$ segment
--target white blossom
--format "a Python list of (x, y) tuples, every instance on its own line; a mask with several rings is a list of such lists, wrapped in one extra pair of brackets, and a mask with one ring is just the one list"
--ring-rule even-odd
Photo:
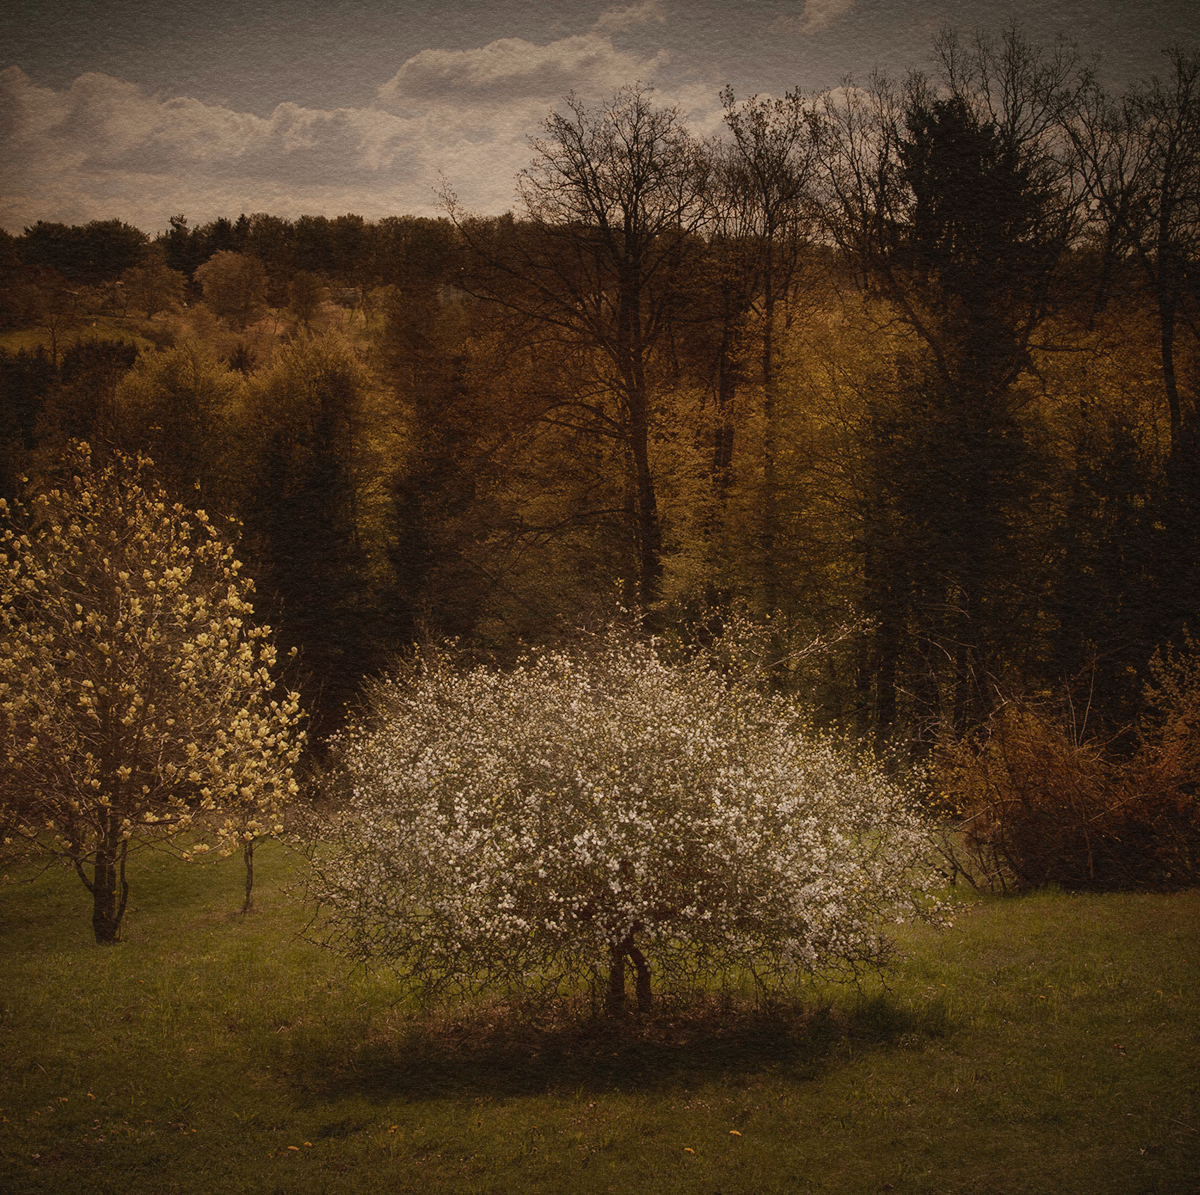
[(321, 939), (360, 960), (383, 960), (424, 988), (559, 990), (610, 968), (623, 951), (646, 958), (660, 988), (740, 969), (763, 982), (794, 979), (801, 973), (881, 965), (892, 950), (882, 927), (928, 905), (922, 862), (929, 836), (905, 791), (882, 772), (810, 732), (802, 709), (697, 662), (666, 664), (652, 645), (613, 629), (587, 648), (535, 653), (510, 670), (457, 670), (440, 659), (424, 659), (370, 691), (370, 715), (334, 743), (343, 803), (330, 846), (314, 851), (313, 892), (320, 905)]

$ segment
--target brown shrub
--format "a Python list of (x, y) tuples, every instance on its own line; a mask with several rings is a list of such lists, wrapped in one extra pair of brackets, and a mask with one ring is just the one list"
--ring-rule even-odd
[(1101, 743), (1079, 740), (1066, 729), (1068, 721), (1029, 701), (1010, 701), (1000, 708), (979, 737), (947, 746), (940, 754), (935, 772), (949, 818), (942, 848), (951, 878), (961, 875), (978, 887), (1025, 890), (1054, 884), (1069, 889), (1159, 889), (1185, 887), (1200, 881), (1200, 804), (1195, 793), (1200, 764), (1200, 662), (1192, 657), (1155, 659), (1153, 686), (1147, 690), (1147, 712), (1133, 757), (1117, 758)]

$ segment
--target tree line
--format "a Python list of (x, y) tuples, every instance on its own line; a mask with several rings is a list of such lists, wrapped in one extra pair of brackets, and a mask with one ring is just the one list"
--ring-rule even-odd
[[(7, 325), (51, 328), (51, 349), (2, 359), (5, 493), (15, 496), (21, 474), (50, 474), (70, 439), (151, 455), (168, 492), (240, 522), (241, 549), (285, 647), (296, 646), (317, 730), (335, 725), (361, 682), (414, 642), (453, 636), (499, 658), (624, 602), (654, 630), (715, 637), (734, 608), (772, 625), (772, 685), (809, 693), (825, 723), (879, 747), (902, 741), (921, 754), (982, 724), (1008, 695), (1082, 692), (1091, 731), (1112, 738), (1137, 719), (1155, 650), (1184, 643), (1197, 598), (1197, 263), (1200, 192), (1200, 54), (1171, 50), (1161, 75), (1112, 95), (1068, 48), (1038, 49), (1013, 30), (997, 41), (938, 38), (929, 73), (768, 100), (724, 94), (726, 135), (705, 142), (648, 88), (631, 84), (598, 108), (570, 99), (546, 122), (507, 216), (473, 217), (447, 193), (443, 219), (245, 216), (192, 228), (182, 216), (153, 241), (116, 220), (74, 229), (40, 223), (0, 244)], [(92, 312), (137, 331), (140, 345), (70, 341)], [(834, 645), (821, 654), (797, 650), (817, 637)]]

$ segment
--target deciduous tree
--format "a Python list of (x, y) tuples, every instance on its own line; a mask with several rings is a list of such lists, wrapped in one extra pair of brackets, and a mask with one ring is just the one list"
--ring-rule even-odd
[(808, 732), (803, 711), (699, 662), (666, 664), (651, 645), (611, 629), (589, 644), (533, 655), (509, 671), (461, 670), (439, 657), (427, 656), (371, 690), (368, 715), (337, 746), (347, 805), (333, 832), (334, 848), (315, 855), (314, 891), (322, 907), (325, 940), (358, 960), (386, 962), (427, 992), (450, 989), (557, 992), (602, 976), (611, 1012), (625, 1007), (627, 969), (633, 969), (639, 1010), (651, 1006), (653, 985), (680, 990), (701, 977), (743, 968), (764, 984), (806, 972), (851, 971), (884, 963), (891, 951), (885, 924), (921, 905), (924, 829), (903, 788)]
[(92, 925), (97, 943), (116, 942), (127, 902), (126, 859), (133, 846), (181, 844), (183, 854), (250, 847), (258, 836), (280, 830), (282, 811), (297, 787), (292, 775), (301, 743), (297, 694), (281, 691), (274, 673), (275, 655), (268, 628), (253, 626), (249, 582), (239, 575), (240, 563), (205, 515), (171, 504), (149, 476), (149, 462), (118, 458), (105, 468), (94, 468), (87, 445), (77, 445), (69, 459), (64, 483), (32, 494), (24, 505), (0, 505), (6, 524), (0, 556), (0, 814), (6, 835), (69, 862), (93, 897)]
[(654, 364), (683, 296), (683, 263), (700, 242), (694, 235), (707, 219), (707, 161), (674, 108), (656, 108), (651, 89), (640, 85), (625, 86), (600, 109), (591, 109), (573, 95), (546, 121), (544, 137), (534, 141), (535, 158), (518, 183), (526, 219), (491, 225), (487, 236), (479, 225), (463, 225), (477, 264), (468, 268), (469, 286), (535, 321), (549, 338), (565, 341), (560, 357), (585, 349), (595, 362), (580, 392), (545, 396), (547, 411), (597, 428), (597, 434), (618, 439), (627, 455), (631, 496), (630, 529), (636, 563), (637, 597), (645, 607), (658, 600), (662, 571), (662, 533), (650, 453), (651, 431), (659, 399)]
[(161, 250), (150, 251), (144, 264), (129, 268), (121, 277), (126, 298), (137, 310), (144, 311), (148, 320), (180, 303), (183, 298), (185, 283), (183, 274), (169, 267)]
[[(763, 406), (762, 471), (763, 475), (759, 537), (760, 566), (765, 610), (771, 614), (778, 604), (777, 537), (778, 311), (783, 310), (785, 326), (814, 225), (816, 156), (813, 113), (800, 90), (775, 100), (753, 98), (738, 105), (731, 87), (721, 94), (731, 139), (718, 160), (718, 185), (715, 250), (724, 249), (740, 260), (747, 311), (757, 309)], [(732, 431), (721, 455), (732, 458)]]
[(869, 449), (878, 485), (864, 512), (864, 580), (868, 607), (879, 625), (875, 675), (877, 726), (884, 734), (896, 717), (899, 653), (917, 646), (908, 689), (923, 688), (930, 722), (959, 728), (986, 712), (995, 671), (1002, 669), (1034, 587), (1028, 574), (1012, 584), (1037, 553), (1020, 551), (1031, 495), (1038, 485), (1032, 438), (1022, 420), (1022, 376), (1028, 374), (1054, 304), (1059, 264), (1080, 226), (1080, 210), (1058, 134), (1072, 62), (1066, 52), (1043, 55), (1012, 31), (997, 45), (982, 39), (965, 48), (952, 37), (939, 39), (940, 81), (913, 75), (901, 93), (878, 78), (866, 92), (849, 86), (827, 100), (821, 129), (829, 227), (875, 303), (878, 333), (894, 320), (904, 329), (891, 371), (877, 383)]
[(242, 328), (256, 318), (265, 303), (267, 290), (267, 275), (262, 263), (256, 258), (229, 250), (221, 250), (195, 270), (194, 278), (202, 287), (205, 301), (216, 315), (227, 319), (234, 328)]

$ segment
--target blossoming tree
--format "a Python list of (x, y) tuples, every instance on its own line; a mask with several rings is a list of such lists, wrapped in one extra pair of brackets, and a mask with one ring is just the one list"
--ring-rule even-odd
[(345, 801), (331, 848), (314, 851), (314, 886), (323, 940), (357, 959), (385, 961), (425, 990), (568, 990), (600, 975), (610, 1011), (623, 1009), (630, 969), (639, 1009), (650, 1007), (653, 986), (677, 987), (735, 967), (765, 984), (800, 974), (881, 965), (891, 953), (885, 923), (925, 906), (921, 864), (928, 834), (903, 791), (872, 765), (858, 763), (806, 731), (802, 711), (700, 664), (666, 664), (651, 645), (613, 630), (588, 648), (534, 654), (511, 671), (461, 670), (428, 658), (372, 690), (369, 715), (337, 744)]
[(250, 581), (239, 576), (240, 564), (205, 514), (170, 504), (148, 475), (149, 461), (121, 459), (97, 469), (86, 445), (76, 445), (69, 463), (70, 480), (11, 508), (0, 501), (5, 527), (0, 548), (0, 819), (9, 845), (50, 852), (70, 862), (93, 897), (93, 927), (97, 943), (117, 940), (128, 894), (126, 862), (131, 843), (168, 844), (189, 830), (182, 852), (247, 850), (261, 834), (280, 830), (283, 806), (297, 788), (292, 772), (302, 743), (297, 696), (278, 689), (269, 628), (251, 625)]

